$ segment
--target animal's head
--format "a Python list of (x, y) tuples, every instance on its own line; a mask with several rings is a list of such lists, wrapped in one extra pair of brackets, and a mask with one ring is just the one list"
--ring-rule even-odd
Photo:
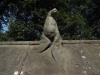
[(57, 11), (57, 9), (55, 8), (51, 10), (52, 13), (56, 13)]
[(56, 18), (57, 16), (57, 9), (56, 8), (52, 8), (54, 9), (50, 10), (51, 14), (52, 17)]

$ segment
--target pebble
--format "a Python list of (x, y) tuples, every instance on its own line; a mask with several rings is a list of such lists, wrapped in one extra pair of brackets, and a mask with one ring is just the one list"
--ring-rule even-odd
[(87, 73), (87, 71), (82, 71), (82, 73)]
[(25, 72), (21, 71), (20, 75), (25, 75), (23, 73)]
[(100, 52), (99, 55), (100, 57)]
[(77, 67), (79, 67), (79, 65), (74, 66)]
[(79, 51), (82, 53), (83, 53), (83, 50)]
[(85, 57), (87, 56), (82, 56), (83, 59), (87, 58)]
[(87, 68), (91, 69), (93, 68), (89, 67)]
[(16, 71), (15, 70), (14, 75), (18, 75), (19, 73), (20, 72)]

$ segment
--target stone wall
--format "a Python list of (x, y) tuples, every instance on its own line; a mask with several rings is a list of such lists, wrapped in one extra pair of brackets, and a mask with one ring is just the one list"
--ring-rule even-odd
[(0, 42), (0, 75), (17, 75), (17, 73), (21, 73), (18, 75), (100, 75), (100, 40), (64, 40), (62, 44), (63, 44), (63, 46), (60, 50), (59, 48), (53, 50), (53, 57), (50, 50), (45, 51), (41, 53), (37, 53), (35, 50), (35, 47), (39, 47), (39, 44), (41, 44), (37, 41), (20, 41)]

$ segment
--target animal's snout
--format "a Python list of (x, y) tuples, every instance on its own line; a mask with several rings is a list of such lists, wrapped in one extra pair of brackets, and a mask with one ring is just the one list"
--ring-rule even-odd
[(57, 9), (56, 8), (52, 9), (55, 11), (53, 12), (57, 12)]

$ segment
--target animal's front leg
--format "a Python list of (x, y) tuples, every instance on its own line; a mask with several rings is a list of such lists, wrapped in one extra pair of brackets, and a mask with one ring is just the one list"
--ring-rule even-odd
[(62, 41), (62, 40), (59, 34), (57, 34), (54, 38), (53, 44), (51, 45), (59, 45), (57, 46), (61, 45)]
[(40, 43), (40, 47), (41, 51), (39, 52), (43, 52), (44, 51), (50, 46), (51, 42), (43, 33), (42, 36)]

